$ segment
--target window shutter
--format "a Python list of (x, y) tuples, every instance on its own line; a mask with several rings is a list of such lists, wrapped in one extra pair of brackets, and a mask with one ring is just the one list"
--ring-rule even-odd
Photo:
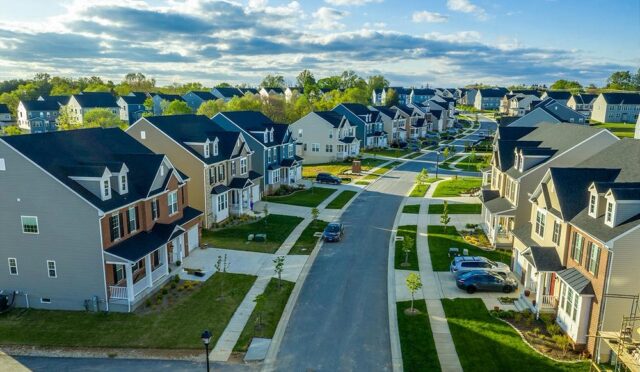
[(601, 249), (594, 246), (595, 249), (597, 249), (596, 260), (594, 272), (594, 276), (596, 276), (597, 277), (599, 269), (599, 264), (601, 252)]
[(127, 231), (130, 233), (133, 229), (133, 228), (131, 225), (131, 218), (130, 213), (128, 208), (125, 212), (125, 215), (127, 227)]
[(137, 207), (136, 205), (135, 210), (136, 219), (135, 222), (136, 224), (135, 229), (138, 230), (140, 226), (139, 209), (138, 205)]
[(114, 283), (112, 284), (117, 284), (118, 280), (117, 267), (116, 265), (112, 265), (113, 275), (113, 279)]
[(124, 213), (120, 213), (118, 216), (119, 220), (120, 231), (121, 237), (124, 237), (125, 233), (123, 219), (124, 221), (123, 214)]
[(161, 215), (159, 199), (157, 199), (155, 200), (156, 208), (156, 219), (160, 217)]
[(114, 217), (112, 216), (110, 217), (109, 218), (109, 226), (110, 240), (112, 243), (115, 239), (113, 228), (114, 227), (114, 223), (113, 221)]

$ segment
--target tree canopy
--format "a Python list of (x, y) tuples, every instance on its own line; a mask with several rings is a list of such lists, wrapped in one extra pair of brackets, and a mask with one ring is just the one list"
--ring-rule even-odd
[(192, 113), (191, 109), (186, 102), (178, 100), (173, 100), (164, 107), (162, 114), (165, 115), (175, 115), (188, 114)]

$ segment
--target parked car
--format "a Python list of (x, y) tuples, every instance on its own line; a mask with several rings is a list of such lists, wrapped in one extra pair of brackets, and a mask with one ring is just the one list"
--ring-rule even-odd
[(344, 232), (344, 228), (343, 223), (333, 222), (328, 224), (324, 230), (322, 235), (322, 239), (327, 242), (336, 242), (341, 240), (343, 236)]
[(501, 262), (496, 262), (481, 256), (457, 256), (451, 261), (450, 270), (456, 277), (465, 272), (476, 270), (483, 270), (501, 274), (502, 276), (506, 276), (511, 271), (508, 265)]
[(499, 274), (488, 271), (478, 270), (474, 271), (469, 271), (463, 274), (458, 278), (456, 280), (456, 284), (458, 288), (465, 290), (469, 293), (473, 293), (478, 290), (487, 291), (501, 291), (505, 293), (510, 293), (517, 289), (518, 285), (517, 281), (511, 277), (503, 277)]
[(329, 173), (318, 173), (316, 177), (316, 182), (321, 183), (334, 184), (338, 185), (341, 184), (342, 180), (338, 177)]

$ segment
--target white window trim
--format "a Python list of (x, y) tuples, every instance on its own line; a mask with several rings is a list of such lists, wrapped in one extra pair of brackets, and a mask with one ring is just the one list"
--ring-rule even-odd
[[(539, 238), (544, 238), (544, 234), (546, 227), (546, 210), (538, 208), (536, 211), (536, 219), (534, 227), (534, 231)], [(541, 226), (540, 233), (538, 230), (538, 213), (539, 213), (544, 217), (540, 220), (542, 221)]]
[[(172, 216), (178, 213), (179, 209), (178, 201), (177, 190), (176, 190), (169, 192), (169, 193), (167, 197), (169, 213), (169, 216)], [(171, 201), (172, 196), (175, 196), (175, 205), (176, 206), (175, 211), (171, 211), (173, 205), (174, 205)]]
[(40, 298), (40, 303), (45, 304), (51, 304), (52, 302), (50, 298)]
[[(47, 260), (46, 262), (47, 274), (49, 278), (57, 278), (57, 268), (55, 260)], [(51, 272), (49, 266), (50, 263), (53, 263), (53, 270), (55, 275), (53, 276), (51, 276)]]
[[(22, 233), (25, 234), (35, 235), (39, 235), (39, 224), (38, 217), (36, 216), (21, 216), (21, 225)], [(37, 232), (26, 232), (24, 229), (24, 218), (35, 218)]]
[(118, 178), (119, 183), (120, 193), (123, 194), (128, 192), (128, 182), (127, 175), (125, 174), (121, 174)]
[(138, 223), (136, 214), (136, 210), (135, 206), (128, 208), (128, 228), (130, 224), (131, 226), (131, 222), (133, 222), (133, 230), (129, 231), (130, 234), (135, 232), (139, 229), (137, 229)]
[(593, 217), (597, 217), (598, 205), (598, 198), (597, 194), (591, 193), (589, 199), (589, 208), (588, 212), (589, 216)]
[(248, 164), (247, 159), (248, 158), (244, 157), (240, 159), (240, 174), (242, 175), (247, 174), (248, 170)]
[(206, 142), (203, 147), (204, 158), (209, 158), (210, 156), (210, 151), (209, 144), (210, 143)]
[[(18, 266), (17, 263), (17, 259), (13, 257), (10, 257), (8, 258), (9, 274), (13, 276), (18, 276), (19, 274)], [(12, 273), (12, 268), (15, 268), (15, 273)], [(14, 264), (13, 266), (12, 264), (12, 259)]]
[(107, 199), (111, 198), (111, 186), (110, 181), (107, 177), (106, 179), (101, 179), (100, 186), (101, 194), (103, 199)]

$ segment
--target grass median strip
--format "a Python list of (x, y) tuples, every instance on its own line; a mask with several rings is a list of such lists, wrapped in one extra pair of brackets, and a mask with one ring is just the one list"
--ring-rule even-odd
[[(202, 341), (197, 337), (205, 329), (209, 329), (212, 334), (211, 345), (215, 344), (239, 305), (255, 281), (255, 276), (225, 273), (216, 273), (187, 297), (164, 310), (144, 315), (112, 312), (108, 313), (93, 313), (77, 311), (66, 311), (23, 309), (16, 309), (0, 316), (0, 343), (6, 345), (138, 348), (186, 349), (202, 349)], [(221, 287), (224, 291), (224, 300), (217, 300), (221, 293)]]
[(467, 243), (458, 233), (454, 226), (448, 226), (445, 231), (444, 226), (429, 225), (428, 228), (428, 235), (429, 251), (434, 271), (448, 271), (452, 258), (448, 256), (449, 248), (454, 247), (459, 249), (460, 253), (467, 248), (470, 256), (483, 256), (495, 261), (499, 261), (508, 264), (510, 263), (510, 252), (500, 250), (486, 251)]
[[(458, 204), (448, 203), (448, 214), (480, 214), (482, 205), (480, 204)], [(429, 204), (428, 214), (443, 214), (444, 205), (442, 204)]]
[[(299, 217), (273, 214), (271, 214), (265, 218), (251, 223), (229, 227), (217, 230), (202, 229), (202, 241), (212, 247), (269, 253), (275, 252), (282, 244), (289, 235), (304, 218)], [(248, 241), (249, 234), (266, 234), (267, 238), (265, 242), (252, 241)]]
[(337, 196), (327, 205), (326, 209), (342, 209), (357, 193), (357, 192), (349, 190), (344, 190), (346, 191), (343, 191)]
[(308, 189), (294, 192), (293, 194), (285, 196), (271, 196), (262, 198), (264, 201), (269, 202), (292, 205), (307, 207), (316, 207), (336, 191), (336, 189), (319, 187), (313, 187)]
[[(330, 173), (336, 175), (336, 176), (344, 173), (352, 168), (352, 162), (335, 162), (333, 163), (315, 164), (305, 165), (302, 170), (304, 178), (315, 178), (318, 173)], [(367, 171), (388, 161), (384, 159), (379, 159), (367, 158), (365, 159), (361, 159), (361, 167), (363, 171)]]
[(416, 184), (412, 190), (409, 196), (412, 197), (424, 197), (432, 183), (442, 179), (433, 177), (432, 178), (428, 178), (425, 183), (421, 184)]
[(509, 325), (491, 316), (481, 299), (443, 299), (442, 302), (450, 330), (462, 367), (466, 371), (589, 371), (589, 362), (573, 363), (565, 363), (557, 362), (538, 353), (526, 344), (518, 333)]
[(399, 332), (403, 363), (403, 369), (408, 372), (419, 371), (439, 371), (441, 369), (427, 311), (425, 300), (416, 300), (414, 303), (414, 309), (420, 310), (420, 314), (410, 315), (405, 314), (405, 309), (410, 309), (411, 301), (405, 301), (397, 303), (398, 328)]
[(433, 197), (456, 197), (470, 192), (476, 190), (481, 187), (482, 180), (479, 178), (459, 178), (455, 179), (451, 179), (446, 181), (440, 182), (434, 192)]
[(290, 295), (296, 283), (290, 281), (282, 280), (280, 288), (276, 278), (272, 278), (268, 284), (260, 300), (256, 303), (256, 307), (252, 313), (239, 338), (233, 350), (241, 353), (247, 351), (253, 337), (266, 338), (271, 339), (274, 334)]
[(413, 205), (405, 205), (403, 208), (403, 213), (414, 214), (418, 214), (420, 209), (420, 205), (419, 204), (415, 204)]
[[(417, 253), (416, 250), (416, 237), (417, 225), (406, 225), (398, 227), (396, 236), (404, 237), (404, 241), (395, 241), (395, 269), (406, 270), (419, 270)], [(403, 250), (404, 246), (408, 240), (411, 240), (410, 249), (408, 254), (407, 265), (403, 265), (405, 261), (406, 254)]]
[(305, 228), (300, 236), (288, 254), (306, 255), (310, 254), (315, 246), (319, 238), (313, 235), (317, 232), (323, 232), (328, 223), (324, 221), (320, 220), (314, 220)]
[(488, 155), (481, 155), (475, 154), (477, 155), (470, 155), (466, 157), (456, 164), (456, 168), (466, 171), (475, 172), (479, 172), (483, 168), (489, 166), (490, 156)]

